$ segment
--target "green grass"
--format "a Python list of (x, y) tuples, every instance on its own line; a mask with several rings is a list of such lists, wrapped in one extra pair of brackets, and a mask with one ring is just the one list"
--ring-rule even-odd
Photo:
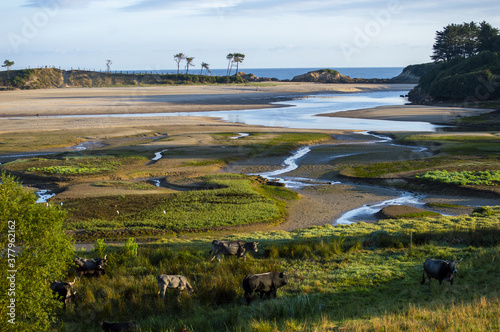
[(125, 152), (120, 155), (115, 156), (111, 155), (105, 156), (83, 156), (69, 157), (39, 158), (19, 159), (13, 162), (9, 162), (2, 165), (2, 168), (11, 171), (33, 173), (39, 175), (62, 175), (66, 176), (81, 175), (90, 175), (100, 173), (112, 173), (117, 171), (120, 166), (129, 165), (143, 165), (147, 160), (145, 157), (136, 155), (129, 155)]
[(32, 167), (28, 169), (27, 168), (27, 172), (37, 173), (56, 174), (66, 175), (83, 174), (93, 174), (100, 173), (113, 170), (113, 168), (103, 167), (96, 167), (74, 166), (49, 166), (47, 167)]
[(433, 158), (429, 158), (406, 161), (382, 162), (368, 164), (349, 167), (345, 167), (340, 171), (340, 175), (363, 178), (376, 178), (387, 174), (412, 171), (422, 169), (444, 165), (451, 163), (451, 159), (444, 157), (435, 157)]
[(183, 163), (183, 166), (205, 166), (219, 164), (224, 164), (225, 162), (224, 160), (218, 159), (212, 159), (214, 160), (209, 160), (191, 161), (187, 161)]
[[(213, 236), (197, 236), (189, 239), (171, 238), (163, 244), (141, 245), (137, 257), (111, 245), (106, 248), (110, 262), (107, 274), (98, 280), (81, 279), (76, 286), (80, 303), (59, 316), (59, 331), (98, 331), (98, 323), (103, 320), (119, 321), (138, 320), (142, 331), (178, 331), (185, 328), (191, 331), (308, 331), (352, 330), (361, 331), (437, 330), (446, 331), (471, 330), (497, 330), (500, 326), (500, 304), (497, 286), (500, 278), (500, 207), (488, 207), (477, 211), (473, 216), (429, 218), (414, 220), (394, 220), (368, 224), (315, 227), (290, 232), (254, 233), (229, 236), (225, 239), (241, 239), (259, 241), (259, 252), (250, 254), (245, 262), (234, 257), (224, 258), (221, 263), (208, 262), (208, 254)], [(274, 300), (255, 300), (249, 307), (245, 304), (241, 284), (245, 274), (284, 270), (290, 283), (278, 290), (278, 298)], [(462, 259), (453, 286), (446, 282), (440, 285), (434, 280), (430, 286), (421, 285), (423, 261), (428, 257), (447, 259)], [(162, 273), (186, 275), (195, 291), (192, 297), (170, 289), (165, 300), (158, 297), (155, 277)]]
[(221, 174), (199, 178), (204, 189), (164, 195), (129, 195), (120, 197), (77, 199), (67, 201), (64, 206), (70, 213), (66, 227), (70, 229), (106, 230), (124, 227), (131, 229), (155, 229), (175, 231), (181, 231), (275, 221), (284, 216), (285, 212), (286, 201), (297, 198), (296, 194), (284, 188), (278, 188), (259, 185), (246, 176), (233, 174)]
[(479, 185), (494, 186), (500, 184), (500, 171), (488, 171), (490, 170), (474, 172), (470, 171), (454, 172), (449, 172), (446, 170), (435, 170), (416, 175), (416, 179), (421, 179), (427, 181), (461, 185)]

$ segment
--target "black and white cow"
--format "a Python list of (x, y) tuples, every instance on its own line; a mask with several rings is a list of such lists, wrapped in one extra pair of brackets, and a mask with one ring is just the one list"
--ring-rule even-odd
[(179, 275), (170, 275), (162, 274), (157, 277), (157, 281), (159, 290), (158, 294), (163, 296), (163, 299), (165, 299), (166, 292), (166, 288), (179, 289), (179, 296), (183, 290), (187, 290), (191, 294), (194, 290), (190, 284), (185, 276)]
[(67, 305), (73, 300), (74, 302), (77, 293), (74, 289), (74, 285), (76, 281), (76, 279), (72, 282), (67, 282), (55, 281), (51, 283), (50, 287), (54, 295), (56, 295), (59, 300), (64, 303), (64, 307), (65, 311), (67, 309)]
[(454, 275), (458, 272), (455, 264), (462, 261), (462, 259), (459, 261), (451, 261), (435, 259), (431, 259), (427, 258), (424, 263), (423, 266), (424, 269), (421, 284), (425, 284), (425, 274), (427, 274), (429, 286), (432, 278), (439, 280), (439, 284), (441, 285), (443, 280), (450, 282), (450, 285), (453, 285), (453, 279)]
[(76, 272), (77, 276), (80, 277), (83, 275), (90, 276), (100, 276), (105, 274), (105, 270), (107, 266), (108, 262), (106, 255), (102, 258), (89, 259), (77, 257), (75, 258)]
[(260, 295), (261, 300), (265, 294), (270, 298), (276, 298), (276, 293), (277, 289), (287, 284), (287, 276), (282, 272), (266, 272), (268, 273), (256, 274), (251, 274), (244, 277), (243, 283), (243, 287), (247, 304), (250, 304), (253, 298), (253, 292), (261, 294)]
[(101, 327), (103, 331), (110, 332), (132, 331), (136, 331), (139, 329), (139, 325), (136, 321), (132, 321), (115, 323), (111, 323), (104, 321), (101, 323)]
[(258, 242), (231, 241), (222, 241), (214, 240), (212, 243), (211, 257), (210, 260), (211, 261), (217, 256), (218, 261), (220, 261), (222, 255), (235, 255), (239, 258), (242, 257), (246, 260), (246, 255), (248, 251), (258, 252), (258, 247), (257, 249)]

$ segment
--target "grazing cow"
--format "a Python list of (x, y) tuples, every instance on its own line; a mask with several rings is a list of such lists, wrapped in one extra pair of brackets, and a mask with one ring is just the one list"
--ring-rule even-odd
[(246, 261), (246, 255), (248, 251), (258, 252), (257, 246), (259, 242), (230, 241), (222, 241), (214, 240), (212, 243), (211, 257), (210, 260), (211, 261), (217, 256), (218, 261), (220, 261), (222, 255), (235, 255), (239, 258), (243, 256)]
[(257, 274), (253, 274), (245, 276), (243, 283), (243, 288), (245, 292), (245, 297), (249, 305), (253, 298), (253, 292), (260, 293), (260, 298), (262, 299), (264, 294), (271, 298), (276, 298), (276, 292), (278, 288), (287, 284), (287, 276), (282, 272), (266, 272), (268, 273)]
[(75, 258), (76, 270), (77, 276), (80, 277), (83, 275), (90, 276), (100, 276), (105, 274), (105, 270), (107, 266), (108, 262), (106, 255), (102, 258), (87, 259), (78, 257)]
[(439, 280), (439, 284), (441, 285), (443, 280), (450, 282), (450, 285), (453, 285), (453, 279), (454, 275), (458, 272), (455, 264), (462, 261), (462, 259), (459, 261), (452, 261), (432, 259), (427, 258), (423, 265), (424, 270), (422, 279), (421, 284), (425, 284), (425, 274), (427, 274), (429, 286), (432, 278)]
[(74, 300), (77, 292), (75, 291), (73, 286), (74, 286), (76, 279), (72, 282), (67, 282), (55, 281), (51, 283), (50, 287), (53, 292), (53, 294), (57, 296), (60, 301), (64, 303), (64, 307), (65, 311), (67, 309), (67, 305), (71, 302), (72, 298)]
[(115, 323), (111, 323), (104, 321), (101, 324), (101, 326), (102, 330), (108, 332), (131, 331), (136, 331), (139, 329), (139, 325), (136, 321), (132, 321)]
[(157, 281), (159, 290), (158, 294), (163, 296), (163, 299), (165, 299), (166, 292), (166, 288), (179, 289), (179, 296), (183, 290), (188, 290), (190, 294), (193, 293), (194, 289), (192, 287), (189, 283), (186, 277), (181, 275), (170, 275), (162, 274), (157, 277)]

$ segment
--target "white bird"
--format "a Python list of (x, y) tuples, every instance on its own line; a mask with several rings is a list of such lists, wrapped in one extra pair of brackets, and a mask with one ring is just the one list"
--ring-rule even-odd
[(120, 213), (117, 209), (116, 213), (117, 211), (117, 214), (121, 214)]

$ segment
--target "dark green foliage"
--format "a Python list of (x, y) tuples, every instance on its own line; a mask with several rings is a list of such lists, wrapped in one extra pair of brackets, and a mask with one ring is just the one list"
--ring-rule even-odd
[[(11, 331), (42, 331), (47, 330), (55, 316), (62, 311), (62, 302), (53, 299), (50, 283), (55, 280), (68, 281), (66, 274), (74, 256), (74, 250), (70, 237), (64, 234), (63, 223), (66, 214), (57, 206), (36, 203), (36, 197), (33, 192), (25, 190), (13, 177), (1, 173), (0, 182), (0, 247), (5, 249), (0, 260), (0, 268), (2, 279), (0, 290), (2, 294), (0, 298), (0, 311), (2, 328), (9, 327), (16, 327)], [(11, 299), (15, 299), (15, 325), (7, 325), (7, 302)], [(7, 273), (9, 277), (14, 274), (15, 279), (7, 279)]]
[[(500, 98), (500, 56), (498, 53), (484, 52), (478, 55), (463, 59), (458, 58), (439, 64), (420, 79), (419, 84), (416, 88), (426, 93), (434, 100), (459, 100), (472, 102), (477, 101), (491, 100)], [(409, 101), (416, 101), (414, 98)]]
[(464, 58), (473, 56), (482, 51), (498, 51), (497, 46), (499, 35), (499, 30), (493, 27), (488, 23), (484, 21), (479, 24), (474, 22), (458, 24), (450, 24), (444, 27), (443, 31), (437, 31), (434, 45), (433, 46), (433, 54), (431, 58), (436, 61), (448, 61), (452, 59), (460, 57)]

